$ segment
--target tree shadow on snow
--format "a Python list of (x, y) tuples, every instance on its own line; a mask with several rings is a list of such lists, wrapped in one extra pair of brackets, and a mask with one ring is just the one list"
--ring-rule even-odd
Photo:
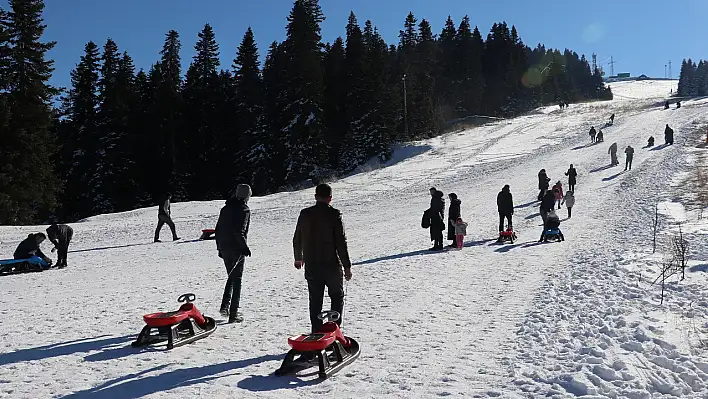
[(351, 265), (355, 266), (366, 265), (385, 261), (392, 260), (400, 259), (410, 257), (425, 255), (436, 254), (443, 252), (441, 251), (430, 251), (425, 249), (423, 250), (419, 250), (406, 253), (390, 255), (372, 259), (363, 261), (356, 262)]
[(113, 246), (100, 247), (84, 249), (74, 250), (68, 251), (68, 253), (77, 253), (94, 251), (98, 251), (112, 249), (117, 249), (130, 247), (139, 246), (149, 245), (153, 244), (152, 242), (148, 242), (146, 243), (141, 243), (129, 244)]
[(708, 274), (708, 263), (706, 264), (702, 264), (690, 267), (689, 270), (691, 272), (707, 272)]
[[(319, 384), (322, 380), (317, 379), (309, 380), (303, 380), (296, 376), (276, 376), (273, 374), (265, 376), (261, 376), (253, 375), (238, 382), (237, 387), (253, 392), (276, 391), (274, 390), (288, 389)], [(311, 375), (317, 375), (316, 372)]]
[(105, 335), (94, 338), (85, 338), (66, 342), (47, 345), (34, 348), (21, 349), (13, 352), (0, 354), (0, 366), (15, 363), (39, 360), (98, 350), (119, 345), (125, 345), (133, 336), (103, 338), (109, 335)]
[(613, 180), (623, 174), (626, 171), (622, 171), (620, 172), (615, 174), (604, 178), (603, 177), (602, 181), (609, 181)]
[(609, 164), (611, 165), (607, 165), (591, 170), (590, 173), (594, 173), (603, 171), (609, 169), (613, 167), (613, 165)]
[(280, 360), (283, 356), (265, 355), (255, 358), (221, 363), (207, 366), (179, 369), (152, 376), (142, 377), (147, 374), (159, 371), (168, 366), (167, 364), (155, 367), (136, 373), (129, 374), (103, 383), (93, 388), (71, 394), (63, 397), (65, 399), (101, 398), (122, 399), (129, 399), (146, 396), (156, 393), (169, 391), (175, 388), (194, 385), (207, 382), (235, 374), (217, 375), (227, 372), (270, 361)]

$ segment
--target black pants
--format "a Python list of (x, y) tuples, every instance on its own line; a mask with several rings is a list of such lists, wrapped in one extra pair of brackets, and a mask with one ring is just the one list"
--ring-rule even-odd
[(504, 231), (504, 221), (505, 217), (508, 222), (508, 227), (512, 229), (512, 215), (509, 213), (505, 214), (501, 213), (499, 213), (499, 230), (500, 232)]
[(245, 258), (242, 254), (236, 251), (221, 251), (221, 255), (224, 261), (228, 277), (222, 298), (221, 310), (229, 310), (230, 317), (236, 317), (240, 302), (240, 295), (241, 291), (243, 270), (244, 270)]
[(570, 184), (569, 182), (569, 190), (575, 192), (575, 186), (576, 184), (574, 183)]
[(58, 258), (56, 266), (59, 267), (67, 267), (67, 260), (68, 248), (71, 240), (74, 234), (70, 231), (66, 237), (59, 237), (58, 241), (56, 246), (58, 254)]
[(568, 214), (568, 218), (571, 218), (572, 208), (570, 207), (567, 208)]
[(549, 213), (548, 211), (542, 208), (541, 207), (539, 211), (542, 218), (543, 223), (545, 228), (547, 217), (548, 213)]
[(546, 188), (545, 188), (540, 189), (540, 191), (538, 197), (537, 197), (540, 202), (543, 198), (543, 197), (548, 189), (547, 190), (547, 186)]
[(164, 215), (158, 215), (158, 223), (157, 227), (155, 231), (154, 240), (158, 242), (161, 229), (166, 223), (170, 227), (172, 234), (173, 240), (177, 240), (176, 230), (175, 225), (172, 220), (170, 216)]
[(341, 325), (343, 316), (344, 296), (344, 287), (343, 278), (341, 274), (334, 272), (329, 274), (313, 276), (314, 273), (305, 273), (309, 274), (307, 279), (309, 296), (309, 305), (310, 319), (313, 333), (318, 331), (323, 323), (317, 317), (322, 311), (324, 292), (326, 286), (331, 303), (330, 310), (339, 312), (340, 317), (336, 324)]
[(630, 170), (631, 170), (633, 157), (629, 156), (627, 158), (626, 156), (626, 161), (625, 170), (629, 169)]
[(439, 227), (431, 227), (432, 230), (433, 228), (432, 234), (432, 238), (434, 242), (434, 247), (442, 249), (443, 247), (443, 231), (442, 229), (441, 231)]

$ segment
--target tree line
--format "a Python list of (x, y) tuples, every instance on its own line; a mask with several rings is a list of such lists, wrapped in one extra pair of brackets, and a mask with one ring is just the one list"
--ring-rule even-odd
[(678, 85), (678, 90), (677, 94), (680, 96), (704, 96), (708, 95), (708, 61), (700, 60), (697, 65), (690, 57), (688, 60), (684, 59), (682, 63)]
[(396, 44), (387, 44), (371, 21), (360, 24), (351, 12), (344, 35), (329, 43), (322, 42), (320, 23), (325, 19), (317, 0), (295, 0), (287, 21), (285, 40), (269, 44), (263, 62), (251, 27), (246, 31), (230, 66), (220, 65), (220, 47), (209, 23), (199, 32), (194, 55), (187, 71), (183, 74), (179, 32), (168, 31), (158, 60), (147, 70), (137, 71), (131, 57), (109, 38), (102, 47), (89, 40), (71, 77), (71, 87), (64, 91), (59, 107), (51, 103), (58, 90), (48, 85), (53, 63), (45, 54), (55, 43), (41, 42), (43, 0), (10, 0), (10, 10), (0, 12), (0, 223), (19, 224), (50, 218), (72, 221), (95, 214), (128, 210), (151, 205), (167, 191), (177, 200), (207, 200), (225, 197), (239, 182), (250, 183), (257, 195), (274, 192), (309, 180), (316, 182), (349, 173), (370, 159), (389, 160), (394, 143), (440, 135), (454, 120), (476, 115), (510, 117), (542, 105), (612, 98), (597, 69), (593, 71), (585, 57), (574, 52), (525, 46), (514, 26), (496, 22), (485, 38), (466, 16), (457, 24), (450, 18), (437, 36), (428, 21), (408, 13)]

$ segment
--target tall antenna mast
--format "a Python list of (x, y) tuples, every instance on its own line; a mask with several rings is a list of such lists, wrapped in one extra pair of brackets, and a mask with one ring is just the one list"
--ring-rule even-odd
[(613, 56), (611, 56), (611, 61), (609, 63), (611, 70), (610, 68), (610, 72), (611, 76), (615, 76), (614, 71), (614, 64), (617, 63), (613, 60)]

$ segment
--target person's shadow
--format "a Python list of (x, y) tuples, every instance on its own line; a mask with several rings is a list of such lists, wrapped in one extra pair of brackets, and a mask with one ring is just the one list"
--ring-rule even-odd
[(615, 174), (604, 178), (603, 177), (602, 181), (609, 181), (613, 180), (623, 174), (626, 171), (622, 171), (620, 172)]
[(57, 343), (33, 348), (22, 349), (12, 352), (0, 354), (0, 366), (16, 363), (32, 361), (64, 356), (77, 353), (88, 352), (113, 347), (116, 345), (125, 345), (130, 341), (133, 336), (102, 338), (109, 336), (105, 335), (101, 337), (80, 339), (61, 343)]
[(652, 151), (656, 151), (661, 150), (671, 145), (669, 144), (665, 144), (667, 143), (660, 145), (654, 147), (649, 150)]

